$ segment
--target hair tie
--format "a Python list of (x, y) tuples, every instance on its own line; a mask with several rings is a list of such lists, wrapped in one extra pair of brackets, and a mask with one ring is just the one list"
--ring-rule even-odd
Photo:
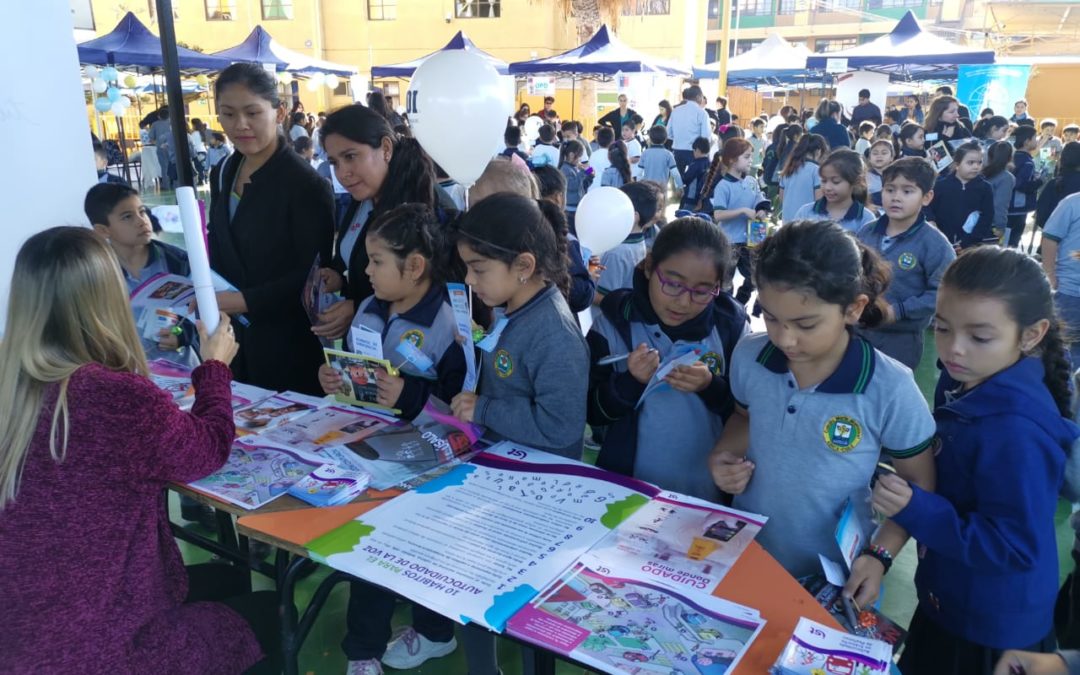
[(725, 133), (729, 130), (730, 126), (729, 124), (725, 124), (718, 127), (718, 131), (721, 133)]

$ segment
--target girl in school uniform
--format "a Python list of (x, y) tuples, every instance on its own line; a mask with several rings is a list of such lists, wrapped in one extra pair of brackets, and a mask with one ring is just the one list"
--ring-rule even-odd
[(900, 157), (914, 157), (927, 158), (925, 134), (925, 130), (921, 126), (914, 124), (904, 124), (901, 128), (898, 138), (900, 145)]
[(894, 140), (877, 140), (871, 146), (868, 157), (867, 185), (870, 201), (874, 208), (880, 212), (882, 204), (882, 199), (881, 195), (883, 187), (882, 178), (882, 171), (894, 161), (896, 152)]
[(819, 171), (821, 182), (822, 199), (803, 205), (795, 215), (795, 220), (818, 219), (826, 219), (835, 222), (847, 231), (856, 232), (863, 226), (877, 219), (874, 213), (866, 207), (867, 193), (866, 169), (860, 154), (854, 151), (842, 148), (830, 153), (821, 165)]
[(619, 187), (633, 181), (626, 143), (618, 139), (610, 145), (607, 152), (610, 165), (604, 169), (601, 179), (601, 186)]
[(330, 186), (292, 148), (278, 130), (286, 111), (278, 95), (278, 81), (257, 64), (236, 63), (221, 72), (214, 85), (221, 126), (235, 146), (235, 152), (210, 171), (211, 198), (208, 213), (208, 241), (210, 265), (239, 291), (217, 293), (219, 308), (232, 316), (245, 315), (249, 321), (232, 321), (241, 349), (231, 366), (236, 380), (276, 391), (288, 390), (311, 394), (320, 391), (316, 373), (323, 351), (299, 299), (316, 254), (328, 261), (333, 243), (333, 204)]
[[(754, 277), (768, 333), (748, 336), (739, 342), (732, 356), (730, 382), (736, 405), (710, 458), (714, 480), (723, 491), (734, 496), (735, 507), (771, 517), (757, 540), (796, 578), (820, 571), (819, 555), (840, 556), (834, 532), (849, 497), (868, 511), (869, 486), (882, 451), (891, 457), (899, 475), (932, 490), (935, 466), (929, 449), (934, 435), (934, 422), (909, 370), (876, 350), (853, 331), (854, 326), (876, 326), (884, 317), (883, 293), (888, 283), (888, 267), (874, 252), (860, 244), (851, 233), (828, 221), (802, 221), (782, 227), (758, 248)], [(855, 555), (845, 593), (863, 607), (876, 601), (883, 576), (908, 538), (904, 530), (886, 521), (869, 545)]]
[[(722, 290), (729, 273), (732, 248), (724, 233), (700, 218), (688, 217), (674, 221), (661, 230), (650, 253), (634, 272), (633, 287), (608, 294), (587, 338), (592, 362), (588, 403), (589, 424), (609, 426), (597, 461), (600, 467), (639, 478), (667, 489), (715, 502), (723, 497), (707, 472), (694, 469), (703, 467), (733, 405), (727, 378), (732, 351), (748, 325), (743, 306)], [(649, 393), (640, 406), (636, 405), (662, 362), (690, 347), (701, 348), (701, 357), (692, 365), (678, 366), (665, 380), (667, 386)], [(606, 356), (628, 353), (629, 358), (609, 366), (598, 363)]]
[[(744, 279), (734, 298), (741, 304), (747, 303), (754, 289), (751, 277), (750, 250), (748, 246), (748, 225), (751, 220), (763, 220), (771, 209), (771, 204), (761, 190), (757, 178), (749, 175), (753, 150), (749, 141), (741, 138), (733, 138), (726, 142), (716, 161), (722, 174), (715, 181), (711, 199), (714, 220), (722, 227), (728, 241), (734, 244), (737, 257), (736, 267)], [(725, 286), (731, 279), (725, 278)]]
[[(361, 302), (352, 329), (381, 333), (384, 357), (401, 372), (396, 377), (377, 371), (378, 404), (401, 410), (400, 416), (408, 421), (417, 417), (431, 395), (448, 402), (461, 391), (466, 371), (464, 352), (456, 340), (456, 323), (436, 259), (442, 247), (438, 235), (440, 226), (431, 209), (421, 204), (404, 204), (385, 213), (366, 227), (364, 244), (368, 261), (365, 271), (375, 294)], [(348, 630), (342, 645), (348, 659), (350, 675), (376, 675), (382, 672), (380, 662), (397, 669), (415, 668), (429, 659), (444, 656), (456, 650), (453, 621), (418, 605), (413, 605), (413, 625), (402, 630), (391, 643), (391, 622), (396, 600), (396, 595), (359, 580), (352, 581), (347, 617)], [(319, 369), (319, 378), (325, 393), (334, 394), (342, 387), (341, 375), (327, 364)]]
[(322, 257), (326, 266), (321, 270), (328, 292), (341, 292), (345, 299), (332, 306), (320, 317), (319, 325), (309, 329), (319, 337), (333, 340), (345, 335), (355, 315), (357, 304), (373, 293), (366, 270), (368, 262), (364, 234), (366, 225), (387, 211), (406, 203), (424, 204), (441, 216), (436, 194), (436, 176), (434, 166), (415, 139), (399, 136), (383, 116), (365, 106), (354, 104), (336, 110), (327, 117), (320, 130), (327, 158), (338, 180), (348, 192), (352, 200), (338, 219), (333, 258)]
[(1015, 185), (1015, 177), (1009, 169), (1013, 157), (1014, 151), (1013, 145), (1006, 141), (999, 141), (994, 143), (987, 149), (986, 159), (982, 173), (984, 178), (991, 186), (994, 206), (993, 213), (992, 229), (996, 238), (1000, 239), (1008, 226), (1008, 212)]
[[(565, 219), (556, 205), (509, 193), (497, 193), (477, 203), (461, 219), (457, 234), (457, 250), (468, 269), (466, 280), (478, 300), (488, 306), (502, 309), (488, 338), (494, 345), (479, 356), (480, 381), (478, 393), (462, 392), (452, 400), (452, 408), (458, 419), (483, 425), (505, 439), (576, 460), (581, 459), (589, 366), (586, 341), (564, 299), (568, 286)], [(494, 636), (485, 630), (467, 626), (462, 632), (471, 675), (496, 675), (497, 671)]]
[(811, 133), (802, 137), (790, 154), (782, 170), (780, 180), (780, 197), (782, 205), (782, 222), (786, 224), (795, 220), (798, 209), (804, 204), (815, 201), (821, 198), (819, 163), (829, 151), (828, 142), (821, 136)]
[(581, 167), (581, 161), (585, 151), (583, 146), (578, 140), (567, 140), (562, 143), (560, 150), (558, 169), (566, 180), (565, 197), (565, 210), (567, 215), (569, 230), (573, 232), (574, 218), (578, 205), (585, 192), (585, 172)]
[(243, 593), (244, 569), (214, 563), (185, 567), (169, 523), (164, 489), (169, 482), (188, 483), (223, 467), (235, 435), (228, 364), (238, 352), (233, 330), (225, 313), (212, 337), (200, 328), (202, 364), (192, 372), (196, 396), (191, 412), (184, 412), (147, 378), (147, 366), (115, 254), (91, 230), (79, 227), (57, 227), (35, 234), (24, 243), (16, 258), (7, 317), (8, 333), (0, 344), (0, 599), (0, 651), (5, 672), (182, 673), (280, 672), (276, 592)]
[(934, 415), (941, 447), (935, 452), (939, 491), (935, 495), (896, 477), (883, 477), (874, 489), (873, 507), (906, 529), (919, 542), (920, 558), (915, 578), (919, 601), (899, 668), (909, 673), (990, 675), (1005, 648), (1047, 653), (1055, 648), (1053, 617), (1058, 584), (1058, 553), (1053, 523), (1068, 454), (1080, 431), (1070, 420), (1069, 365), (1047, 278), (1035, 260), (1013, 249), (983, 246), (961, 255), (945, 272), (937, 299), (935, 338), (943, 369), (936, 389)]
[(983, 164), (983, 148), (977, 141), (962, 144), (953, 151), (952, 171), (938, 178), (934, 188), (934, 196), (928, 208), (927, 216), (957, 249), (965, 248), (996, 240), (992, 230), (995, 209), (993, 188), (981, 175)]

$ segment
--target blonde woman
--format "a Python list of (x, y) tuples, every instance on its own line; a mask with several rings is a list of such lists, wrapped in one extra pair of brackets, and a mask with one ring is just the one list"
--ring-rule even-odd
[(234, 433), (230, 403), (230, 362), (238, 349), (226, 316), (212, 337), (201, 328), (203, 364), (193, 372), (197, 398), (190, 414), (182, 411), (146, 377), (147, 365), (128, 303), (122, 275), (113, 251), (87, 228), (61, 227), (41, 232), (25, 242), (16, 258), (5, 335), (0, 345), (0, 656), (5, 672), (159, 672), (238, 673), (259, 662), (277, 628), (264, 623), (276, 615), (273, 595), (229, 597), (232, 567), (221, 565), (185, 569), (169, 528), (164, 488), (168, 481), (187, 482), (209, 474), (225, 463)]

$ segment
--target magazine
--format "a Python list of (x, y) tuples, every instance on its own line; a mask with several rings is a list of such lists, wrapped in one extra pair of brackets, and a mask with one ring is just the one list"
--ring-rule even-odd
[(948, 147), (944, 141), (939, 141), (927, 148), (927, 158), (939, 173), (945, 170), (953, 161), (952, 156)]
[[(335, 295), (326, 291), (326, 283), (321, 273), (321, 254), (317, 253), (304, 284), (301, 296), (301, 302), (312, 325), (315, 326), (319, 324), (319, 315), (323, 313), (335, 303)], [(320, 336), (320, 341), (324, 347), (331, 347), (334, 341)]]
[(801, 617), (792, 636), (771, 670), (771, 675), (818, 675), (822, 674), (865, 675), (890, 672), (891, 650), (888, 644), (880, 641), (851, 635)]
[(340, 405), (330, 405), (263, 433), (264, 438), (283, 445), (311, 452), (317, 452), (325, 446), (357, 442), (374, 434), (396, 422), (393, 418), (366, 414), (354, 408)]
[(247, 509), (256, 509), (286, 493), (293, 484), (324, 464), (324, 459), (255, 438), (234, 441), (227, 462), (221, 469), (206, 477), (192, 482), (190, 486), (210, 494), (220, 499)]
[(238, 435), (256, 434), (288, 423), (323, 407), (328, 404), (327, 400), (292, 392), (284, 392), (237, 410), (234, 415)]
[(372, 358), (364, 355), (326, 348), (324, 352), (326, 363), (340, 374), (343, 388), (335, 395), (338, 401), (352, 405), (357, 405), (399, 413), (399, 410), (377, 404), (378, 391), (376, 373), (381, 370), (392, 375), (398, 374), (389, 361)]
[(607, 673), (699, 673), (705, 675), (719, 675), (733, 670), (766, 623), (756, 611), (707, 594), (680, 593), (637, 575), (623, 577), (579, 561), (551, 584), (535, 599), (510, 619), (507, 625), (507, 633), (529, 642), (564, 655), (599, 671)]

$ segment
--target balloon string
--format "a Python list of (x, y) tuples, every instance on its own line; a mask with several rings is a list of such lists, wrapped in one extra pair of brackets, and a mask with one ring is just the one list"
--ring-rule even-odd
[(470, 207), (469, 196), (470, 188), (466, 187), (464, 191), (464, 211), (468, 211)]

